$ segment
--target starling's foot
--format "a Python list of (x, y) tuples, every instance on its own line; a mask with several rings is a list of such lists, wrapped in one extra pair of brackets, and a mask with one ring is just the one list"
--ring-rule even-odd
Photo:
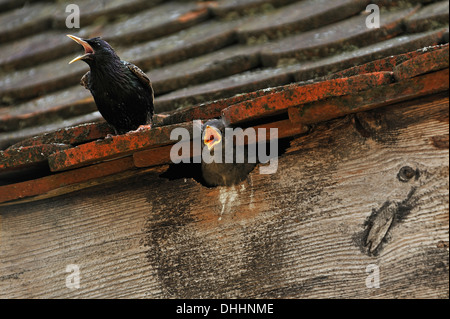
[(130, 132), (138, 132), (142, 131), (149, 130), (153, 127), (152, 126), (151, 124), (146, 124), (148, 125), (141, 125), (135, 130)]

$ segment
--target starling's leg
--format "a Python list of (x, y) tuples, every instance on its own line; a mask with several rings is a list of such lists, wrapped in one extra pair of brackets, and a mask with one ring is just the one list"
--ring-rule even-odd
[(149, 130), (153, 127), (152, 126), (151, 124), (148, 124), (144, 125), (140, 125), (136, 130), (132, 131), (129, 132), (137, 132), (142, 131)]

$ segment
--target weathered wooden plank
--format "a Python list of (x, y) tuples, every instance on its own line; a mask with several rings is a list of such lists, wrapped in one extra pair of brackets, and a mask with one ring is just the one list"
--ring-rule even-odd
[[(153, 172), (50, 199), (0, 208), (0, 298), (34, 297), (75, 298), (79, 297), (168, 298), (223, 297), (329, 298), (448, 298), (449, 280), (448, 232), (449, 228), (449, 151), (445, 139), (449, 132), (448, 93), (440, 95), (369, 111), (319, 124), (311, 132), (292, 141), (289, 149), (279, 159), (277, 173), (269, 176), (253, 172), (245, 183), (232, 187), (206, 188), (194, 180), (183, 176), (164, 178)], [(80, 266), (80, 289), (68, 289), (66, 267), (71, 264)], [(366, 288), (368, 265), (380, 267), (380, 288)], [(383, 218), (391, 224), (383, 228)]]

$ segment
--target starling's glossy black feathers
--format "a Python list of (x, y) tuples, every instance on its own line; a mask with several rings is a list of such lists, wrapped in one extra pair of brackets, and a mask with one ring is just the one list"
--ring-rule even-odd
[(117, 133), (122, 134), (132, 130), (136, 130), (139, 126), (151, 124), (154, 108), (154, 93), (152, 87), (151, 82), (144, 72), (134, 65), (120, 59), (108, 43), (100, 38), (94, 38), (85, 40), (69, 36), (85, 47), (86, 53), (85, 55), (74, 60), (80, 59), (86, 62), (90, 67), (90, 71), (85, 74), (81, 80), (83, 86), (91, 91), (98, 109), (107, 122), (114, 127)]
[[(239, 183), (246, 179), (248, 175), (255, 167), (257, 163), (249, 163), (248, 148), (245, 148), (244, 159), (244, 163), (239, 163), (235, 162), (231, 163), (226, 163), (225, 160), (226, 149), (225, 144), (225, 139), (224, 135), (226, 127), (221, 119), (216, 119), (206, 122), (202, 127), (202, 147), (208, 147), (204, 144), (205, 138), (205, 134), (208, 126), (214, 128), (221, 136), (221, 141), (214, 148), (209, 151), (212, 156), (216, 147), (220, 147), (222, 150), (222, 162), (220, 163), (213, 162), (209, 163), (202, 161), (201, 166), (202, 176), (205, 183), (209, 186), (231, 186)], [(233, 144), (233, 151), (236, 155), (236, 148)]]

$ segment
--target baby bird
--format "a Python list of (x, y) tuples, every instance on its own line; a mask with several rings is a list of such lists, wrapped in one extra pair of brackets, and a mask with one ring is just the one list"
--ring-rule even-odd
[[(202, 155), (201, 171), (203, 179), (208, 186), (229, 186), (237, 184), (246, 179), (248, 175), (256, 166), (256, 159), (254, 163), (249, 163), (248, 146), (244, 146), (244, 163), (236, 163), (236, 154), (237, 148), (235, 144), (233, 143), (233, 162), (229, 163), (225, 162), (226, 158), (225, 158), (227, 149), (224, 136), (226, 127), (224, 123), (221, 119), (215, 119), (209, 121), (202, 125), (202, 153), (207, 152), (213, 157), (216, 151), (221, 150), (221, 162), (212, 161), (211, 163), (207, 163)], [(233, 139), (229, 139), (229, 143), (233, 142)]]

